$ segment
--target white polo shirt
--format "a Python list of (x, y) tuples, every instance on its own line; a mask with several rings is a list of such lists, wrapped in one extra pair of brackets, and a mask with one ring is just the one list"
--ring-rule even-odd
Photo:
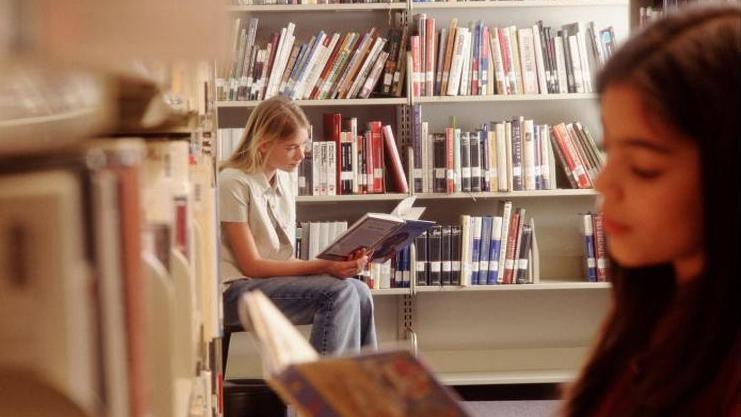
[[(234, 168), (226, 168), (219, 173), (219, 210), (221, 222), (243, 222), (248, 223), (261, 257), (276, 260), (286, 260), (292, 257), (294, 253), (295, 227), (296, 218), (295, 207), (295, 199), (290, 186), (290, 178), (286, 172), (278, 170), (273, 185), (269, 184), (263, 172), (249, 174)], [(223, 283), (246, 277), (239, 267), (222, 225), (220, 261), (221, 274)]]

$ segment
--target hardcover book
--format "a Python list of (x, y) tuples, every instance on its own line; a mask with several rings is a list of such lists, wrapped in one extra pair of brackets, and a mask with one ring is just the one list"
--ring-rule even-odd
[(317, 258), (337, 261), (346, 259), (358, 250), (365, 249), (372, 252), (372, 262), (383, 262), (387, 260), (397, 251), (410, 245), (414, 240), (418, 236), (434, 225), (433, 221), (418, 220), (425, 209), (422, 207), (412, 207), (416, 197), (410, 196), (400, 202), (391, 214), (379, 213), (367, 213), (352, 225), (317, 256)]
[(320, 358), (318, 354), (264, 294), (258, 291), (244, 294), (239, 312), (243, 327), (254, 329), (259, 345), (266, 379), (284, 401), (296, 407), (300, 415), (308, 417), (348, 417), (377, 416), (402, 417), (427, 417), (432, 416), (463, 417), (467, 415), (456, 396), (439, 382), (427, 367), (410, 353), (405, 351), (371, 352), (342, 357)]

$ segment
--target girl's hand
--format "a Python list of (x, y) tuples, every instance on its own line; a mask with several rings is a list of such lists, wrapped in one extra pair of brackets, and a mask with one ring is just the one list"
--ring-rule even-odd
[(355, 276), (362, 272), (368, 263), (368, 256), (363, 255), (358, 258), (345, 261), (327, 261), (326, 269), (326, 273), (338, 278), (342, 279)]

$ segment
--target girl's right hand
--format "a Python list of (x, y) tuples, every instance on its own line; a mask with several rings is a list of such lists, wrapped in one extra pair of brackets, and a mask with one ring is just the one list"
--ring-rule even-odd
[(326, 261), (327, 263), (325, 267), (327, 273), (335, 277), (343, 279), (360, 274), (368, 262), (368, 256), (361, 256), (363, 257), (346, 261)]

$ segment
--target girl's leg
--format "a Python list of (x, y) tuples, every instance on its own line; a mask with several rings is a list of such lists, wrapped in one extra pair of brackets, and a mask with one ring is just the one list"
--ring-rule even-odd
[(288, 318), (291, 322), (298, 325), (313, 323), (310, 342), (320, 354), (333, 354), (359, 350), (361, 343), (361, 320), (358, 293), (353, 284), (347, 280), (342, 280), (327, 276), (322, 275), (306, 277), (278, 277), (244, 280), (233, 283), (224, 294), (225, 322), (229, 326), (239, 322), (237, 311), (239, 299), (244, 292), (257, 289), (262, 290)]
[(361, 340), (361, 345), (373, 348), (377, 348), (377, 339), (374, 321), (374, 308), (373, 299), (370, 290), (366, 284), (358, 279), (348, 278), (347, 281), (351, 282), (355, 288), (357, 292), (359, 300), (361, 329), (360, 328)]

